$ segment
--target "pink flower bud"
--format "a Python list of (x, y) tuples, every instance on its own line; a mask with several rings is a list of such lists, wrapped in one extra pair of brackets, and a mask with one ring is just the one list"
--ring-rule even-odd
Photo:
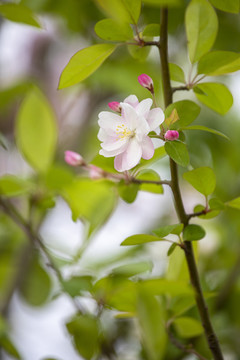
[(172, 140), (177, 140), (179, 137), (179, 132), (175, 130), (169, 130), (165, 133), (164, 138), (165, 136), (165, 140), (174, 141)]
[(147, 89), (152, 93), (154, 93), (153, 81), (151, 77), (150, 77), (146, 74), (141, 74), (138, 78), (138, 80), (141, 86), (142, 86)]
[(80, 166), (84, 164), (85, 163), (81, 155), (75, 152), (71, 151), (65, 151), (65, 162), (72, 166)]
[(108, 104), (109, 108), (114, 111), (117, 112), (121, 113), (121, 107), (119, 102), (114, 101), (109, 103)]
[(89, 166), (88, 164), (89, 174), (90, 178), (94, 180), (99, 179), (103, 177), (104, 173), (102, 169), (94, 165), (90, 164)]

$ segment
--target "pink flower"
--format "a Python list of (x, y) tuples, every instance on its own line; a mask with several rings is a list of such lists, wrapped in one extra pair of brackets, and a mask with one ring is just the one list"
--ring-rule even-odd
[(110, 112), (104, 111), (99, 114), (99, 121), (98, 121), (100, 128), (98, 135), (98, 139), (102, 142), (101, 145), (102, 148), (99, 153), (106, 157), (115, 157), (114, 162), (115, 169), (120, 172), (132, 169), (134, 167), (139, 163), (141, 157), (147, 160), (153, 157), (154, 151), (154, 146), (152, 141), (148, 134), (149, 132), (153, 131), (159, 134), (160, 130), (159, 126), (164, 120), (164, 114), (161, 108), (150, 109), (152, 105), (152, 99), (146, 99), (140, 102), (140, 103), (135, 95), (131, 95), (122, 102), (120, 104), (122, 111), (121, 116)]
[(75, 152), (71, 151), (67, 150), (69, 151), (65, 151), (65, 159), (66, 163), (67, 163), (72, 166), (80, 166), (84, 164), (85, 163), (81, 155)]
[(179, 137), (179, 132), (175, 130), (169, 130), (165, 133), (164, 137), (165, 139), (170, 141), (177, 140)]
[(109, 108), (114, 111), (117, 112), (121, 113), (121, 109), (120, 104), (119, 102), (114, 101), (109, 103), (108, 104)]
[(150, 77), (146, 74), (141, 74), (138, 78), (138, 80), (141, 86), (142, 86), (147, 89), (152, 93), (154, 92), (153, 81), (151, 77)]
[(103, 177), (104, 173), (102, 169), (94, 165), (91, 164), (89, 165), (88, 166), (90, 178), (94, 180), (99, 179)]

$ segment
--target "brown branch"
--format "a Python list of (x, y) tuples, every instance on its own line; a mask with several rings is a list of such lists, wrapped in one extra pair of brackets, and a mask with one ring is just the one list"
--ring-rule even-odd
[[(183, 246), (190, 276), (191, 283), (195, 291), (195, 297), (197, 306), (208, 344), (209, 347), (215, 360), (223, 360), (223, 357), (217, 337), (215, 333), (211, 322), (209, 313), (203, 294), (201, 287), (197, 268), (193, 250), (192, 243), (188, 241), (185, 241)], [(168, 10), (164, 7), (161, 11), (160, 38), (160, 45), (159, 49), (161, 61), (164, 94), (165, 106), (167, 106), (172, 103), (172, 90), (170, 81), (168, 61)], [(175, 203), (175, 207), (180, 221), (186, 226), (189, 221), (189, 219), (185, 211), (180, 191), (178, 177), (177, 164), (170, 158), (171, 181), (173, 186), (171, 186)]]

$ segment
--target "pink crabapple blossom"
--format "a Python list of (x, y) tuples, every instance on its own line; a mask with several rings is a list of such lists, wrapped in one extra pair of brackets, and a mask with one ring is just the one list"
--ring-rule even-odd
[(176, 130), (168, 130), (165, 134), (164, 136), (165, 140), (173, 141), (178, 139), (179, 137), (179, 132)]
[(114, 162), (114, 166), (117, 171), (121, 172), (132, 169), (134, 167), (140, 162), (141, 157), (146, 160), (151, 159), (154, 153), (154, 146), (151, 138), (147, 135), (153, 130), (156, 134), (160, 134), (160, 125), (164, 120), (164, 114), (161, 108), (150, 109), (152, 105), (152, 99), (149, 98), (139, 102), (137, 97), (134, 95), (129, 95), (124, 101), (120, 103), (121, 109), (121, 115), (106, 111), (100, 112), (98, 123), (100, 127), (98, 135), (98, 139), (102, 142), (101, 145), (102, 148), (99, 153), (105, 157), (115, 157)]
[(141, 86), (147, 89), (152, 93), (154, 92), (153, 81), (151, 77), (150, 77), (146, 74), (141, 74), (138, 78), (138, 82), (139, 82)]
[(73, 166), (80, 166), (84, 164), (85, 163), (81, 155), (75, 152), (67, 150), (66, 152), (65, 150), (65, 162), (70, 165)]

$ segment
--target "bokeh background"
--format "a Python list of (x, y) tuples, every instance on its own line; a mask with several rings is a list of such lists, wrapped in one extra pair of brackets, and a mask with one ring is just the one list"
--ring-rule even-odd
[[(57, 90), (60, 74), (72, 55), (80, 49), (100, 41), (94, 31), (94, 24), (105, 16), (96, 2), (89, 0), (23, 0), (19, 2), (37, 13), (42, 29), (0, 18), (0, 128), (2, 145), (0, 149), (0, 176), (10, 174), (25, 178), (35, 177), (34, 172), (19, 153), (15, 141), (15, 123), (20, 105), (33, 83), (39, 87), (48, 99), (55, 112), (58, 126), (58, 143), (55, 162), (64, 171), (74, 173), (64, 162), (64, 150), (73, 150), (79, 152), (90, 162), (99, 151), (97, 116), (100, 111), (107, 110), (108, 101), (120, 101), (130, 94), (135, 94), (141, 99), (148, 97), (147, 91), (139, 86), (136, 78), (142, 73), (148, 73), (154, 80), (159, 105), (163, 106), (159, 60), (157, 51), (153, 50), (137, 59), (131, 56), (126, 47), (121, 47), (95, 73), (82, 83), (64, 90)], [(146, 232), (160, 224), (173, 223), (177, 221), (170, 194), (166, 188), (163, 196), (140, 191), (135, 203), (129, 204), (120, 199), (108, 221), (86, 242), (86, 225), (83, 221), (72, 222), (70, 209), (62, 197), (54, 196), (55, 206), (44, 210), (44, 216), (38, 228), (47, 247), (66, 278), (74, 274), (93, 274), (98, 279), (110, 273), (114, 267), (133, 261), (145, 263), (142, 276), (160, 276), (165, 273), (168, 264), (167, 251), (169, 246), (162, 243), (126, 249), (120, 247), (120, 243), (129, 235)], [(224, 213), (211, 220), (196, 220), (200, 224), (204, 224), (208, 234), (199, 244), (199, 265), (204, 291), (220, 291), (221, 297), (210, 298), (210, 305), (213, 312), (213, 320), (226, 354), (226, 359), (235, 360), (240, 358), (239, 334), (240, 330), (239, 305), (240, 297), (240, 229), (239, 213), (228, 208)], [(24, 360), (41, 360), (53, 357), (60, 360), (79, 359), (80, 355), (75, 351), (64, 324), (76, 312), (70, 295), (61, 293), (50, 268), (51, 288), (46, 300), (38, 306), (31, 305), (25, 296), (14, 289), (10, 295), (4, 313), (9, 322), (11, 338)], [(223, 117), (204, 107), (195, 124), (205, 125), (221, 131), (230, 137), (230, 142), (212, 134), (194, 131), (187, 135), (187, 140), (192, 166), (211, 166), (217, 174), (216, 196), (225, 202), (240, 195), (240, 124), (239, 120), (240, 102), (240, 75), (236, 74), (221, 78), (221, 82), (228, 85), (234, 96), (234, 107)], [(18, 257), (22, 250), (23, 235), (2, 212), (0, 218), (0, 304), (5, 304), (10, 284), (18, 268)], [(188, 77), (189, 67), (184, 26), (184, 8), (172, 8), (169, 17), (169, 47), (170, 61), (180, 65)], [(219, 32), (214, 49), (240, 52), (240, 28), (239, 15), (225, 13), (217, 11), (219, 19)], [(130, 360), (137, 358), (140, 346), (134, 334), (134, 329), (127, 320), (116, 327), (106, 314), (105, 325), (119, 337), (117, 345), (119, 359)], [(185, 183), (181, 185), (187, 211), (191, 212), (196, 204), (204, 204), (204, 198)], [(146, 24), (159, 22), (159, 10), (144, 4), (140, 22), (140, 28)], [(165, 178), (169, 177), (168, 160), (164, 158), (151, 166)], [(78, 301), (94, 313), (96, 304), (83, 295)], [(178, 92), (173, 100), (194, 99), (192, 92)], [(166, 359), (195, 359), (190, 356), (170, 352)], [(15, 199), (16, 204), (24, 212), (27, 208), (23, 200)], [(2, 349), (0, 357), (3, 360), (14, 358)], [(175, 268), (175, 279), (178, 279), (178, 264)], [(40, 282), (37, 291), (42, 291)]]

